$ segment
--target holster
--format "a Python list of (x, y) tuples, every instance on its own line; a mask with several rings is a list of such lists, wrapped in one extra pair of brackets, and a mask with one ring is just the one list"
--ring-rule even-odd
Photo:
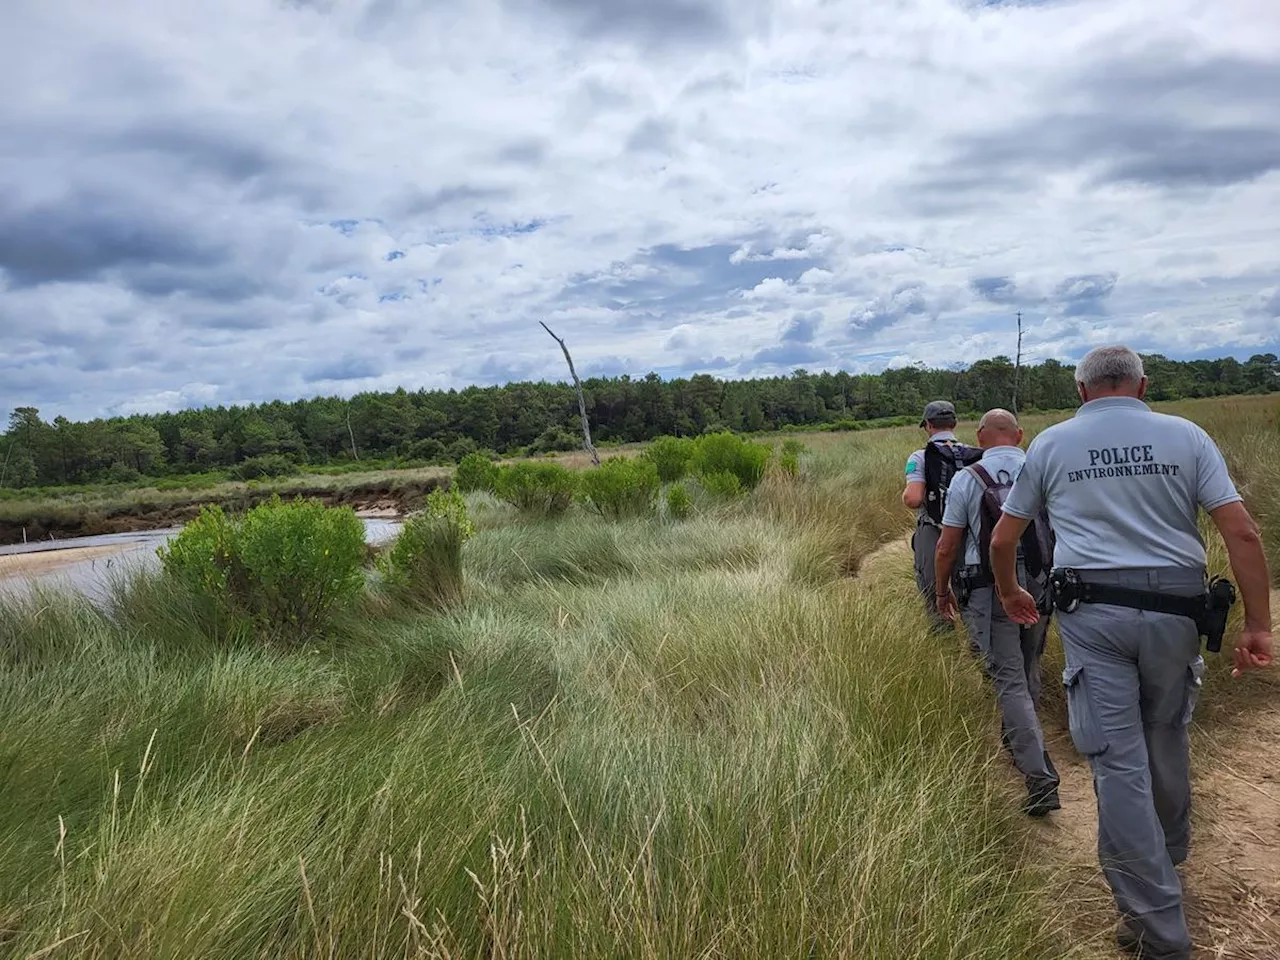
[(1198, 624), (1201, 635), (1206, 638), (1206, 649), (1211, 652), (1219, 652), (1225, 633), (1230, 610), (1236, 599), (1236, 590), (1233, 584), (1224, 578), (1214, 578), (1209, 582), (1203, 618)]

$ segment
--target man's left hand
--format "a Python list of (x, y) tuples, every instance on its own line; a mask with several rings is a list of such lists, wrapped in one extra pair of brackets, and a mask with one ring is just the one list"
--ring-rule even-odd
[(1020, 587), (1015, 591), (1009, 594), (1002, 594), (1000, 599), (1006, 613), (1010, 619), (1021, 625), (1032, 625), (1038, 622), (1040, 616), (1036, 601), (1029, 592)]
[(957, 612), (957, 602), (953, 591), (949, 590), (944, 594), (940, 593), (936, 595), (936, 602), (939, 615), (948, 621), (954, 622)]

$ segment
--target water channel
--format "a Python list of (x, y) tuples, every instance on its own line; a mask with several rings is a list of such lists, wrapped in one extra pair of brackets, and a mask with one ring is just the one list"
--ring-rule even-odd
[[(180, 528), (154, 530), (0, 546), (0, 594), (21, 595), (37, 587), (67, 590), (80, 593), (93, 600), (103, 599), (114, 579), (136, 570), (154, 569), (159, 566), (156, 549), (178, 533)], [(366, 541), (372, 544), (385, 543), (396, 537), (402, 521), (388, 518), (363, 518)]]

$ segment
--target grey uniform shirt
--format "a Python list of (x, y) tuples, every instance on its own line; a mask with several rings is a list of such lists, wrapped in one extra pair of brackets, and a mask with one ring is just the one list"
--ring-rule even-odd
[[(924, 467), (924, 448), (913, 452), (907, 459), (905, 469), (906, 482), (911, 483), (917, 482), (923, 484), (925, 480)], [(940, 431), (932, 436), (929, 442), (949, 440), (958, 441), (958, 438), (953, 431)], [(916, 509), (917, 523), (927, 515), (924, 506)]]
[[(972, 567), (981, 564), (979, 542), (983, 493), (983, 484), (969, 467), (954, 475), (948, 490), (943, 527), (966, 528), (964, 563)], [(1016, 446), (991, 447), (984, 452), (981, 463), (992, 479), (998, 483), (1012, 482), (1018, 477), (1026, 458), (1024, 451)]]
[(1086, 570), (1174, 567), (1202, 569), (1206, 563), (1205, 548), (1197, 528), (1197, 508), (1212, 510), (1241, 499), (1230, 478), (1220, 451), (1205, 431), (1186, 419), (1152, 412), (1145, 403), (1132, 398), (1112, 397), (1084, 403), (1074, 418), (1046, 429), (1029, 446), (1024, 467), (1005, 503), (1004, 513), (1030, 520), (1045, 505), (1056, 534), (1055, 564)]

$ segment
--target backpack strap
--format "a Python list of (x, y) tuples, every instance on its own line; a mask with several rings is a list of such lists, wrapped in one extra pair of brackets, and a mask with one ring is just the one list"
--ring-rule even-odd
[(966, 469), (971, 471), (976, 478), (982, 483), (984, 491), (997, 485), (995, 481), (990, 474), (982, 464), (980, 462), (969, 465)]

